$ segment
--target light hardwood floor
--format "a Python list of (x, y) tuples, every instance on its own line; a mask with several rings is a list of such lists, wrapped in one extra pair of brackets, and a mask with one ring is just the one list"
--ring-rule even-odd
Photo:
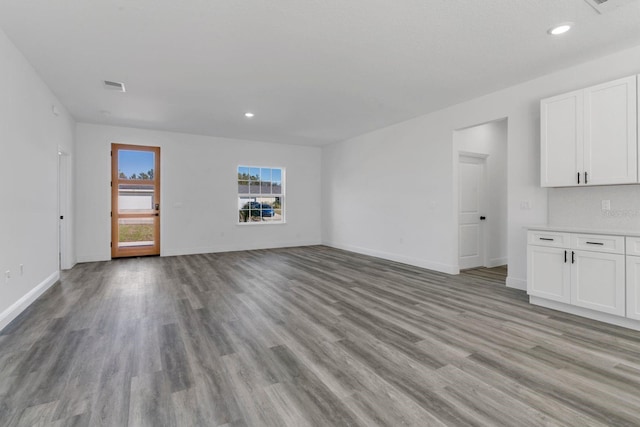
[(640, 426), (640, 333), (529, 305), (525, 293), (504, 287), (504, 269), (479, 269), (452, 276), (324, 247), (311, 247), (160, 258), (141, 258), (78, 265), (0, 334), (0, 425), (221, 426), (389, 425), (448, 426), (468, 425), (505, 426)]

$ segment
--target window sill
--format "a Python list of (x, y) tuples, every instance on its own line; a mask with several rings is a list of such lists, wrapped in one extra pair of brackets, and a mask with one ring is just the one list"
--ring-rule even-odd
[(276, 225), (285, 225), (287, 221), (274, 222), (266, 221), (260, 222), (254, 221), (256, 222), (239, 222), (235, 224), (238, 226), (251, 226)]

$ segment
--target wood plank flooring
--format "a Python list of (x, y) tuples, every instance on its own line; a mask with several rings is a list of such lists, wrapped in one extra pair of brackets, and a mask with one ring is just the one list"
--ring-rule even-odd
[(505, 269), (476, 269), (452, 276), (320, 246), (310, 247), (159, 258), (144, 258), (82, 264), (63, 274), (61, 281), (0, 333), (0, 426), (8, 426), (350, 426), (640, 426), (640, 333), (529, 305), (525, 293), (504, 287)]

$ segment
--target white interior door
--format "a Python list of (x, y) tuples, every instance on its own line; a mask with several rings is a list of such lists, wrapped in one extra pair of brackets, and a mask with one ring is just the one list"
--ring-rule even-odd
[(59, 217), (58, 221), (59, 269), (63, 270), (71, 267), (70, 263), (69, 242), (69, 231), (68, 227), (69, 215), (68, 209), (69, 205), (70, 178), (69, 169), (69, 157), (66, 153), (59, 151), (58, 154), (58, 213)]
[(459, 158), (459, 265), (461, 269), (485, 266), (485, 252), (483, 200), (484, 200), (485, 170), (486, 159), (482, 157), (469, 156), (461, 154)]

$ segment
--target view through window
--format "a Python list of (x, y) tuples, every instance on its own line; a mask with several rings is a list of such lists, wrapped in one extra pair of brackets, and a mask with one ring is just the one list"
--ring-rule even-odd
[(239, 223), (284, 223), (284, 168), (239, 166), (237, 171), (238, 181), (238, 199)]

